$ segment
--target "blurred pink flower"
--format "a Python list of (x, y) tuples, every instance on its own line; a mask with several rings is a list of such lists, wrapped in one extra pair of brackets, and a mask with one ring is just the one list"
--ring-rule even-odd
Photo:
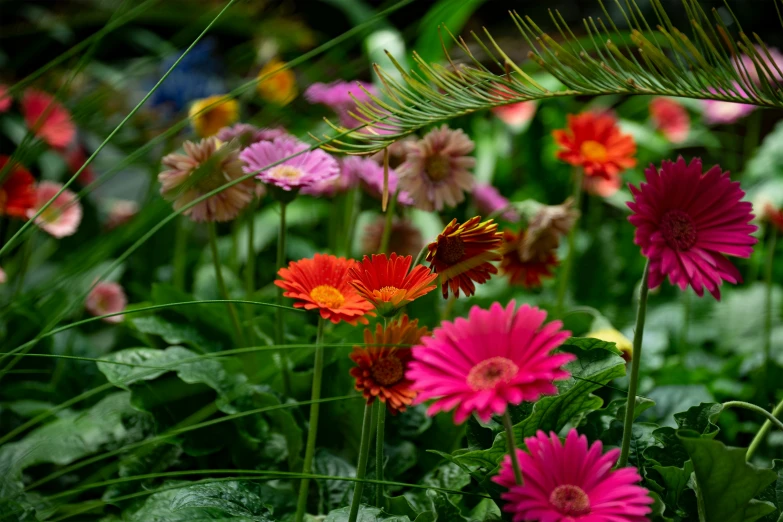
[(9, 110), (12, 104), (12, 98), (8, 93), (8, 89), (6, 85), (0, 84), (0, 114)]
[(618, 191), (622, 184), (622, 178), (618, 175), (616, 175), (609, 179), (597, 177), (583, 177), (582, 185), (584, 190), (590, 194), (602, 197), (610, 197)]
[[(74, 141), (63, 152), (63, 156), (67, 164), (71, 174), (75, 174), (83, 166), (87, 159), (87, 156), (83, 147)], [(77, 180), (82, 186), (86, 186), (93, 182), (96, 178), (95, 174), (92, 167), (92, 164), (88, 164), (80, 173)]]
[[(356, 179), (369, 194), (376, 198), (381, 199), (383, 194), (384, 174), (384, 167), (371, 159), (354, 156), (349, 156), (344, 159), (342, 163), (342, 169), (346, 176), (351, 179)], [(399, 186), (399, 177), (397, 173), (394, 169), (390, 168), (388, 181), (390, 194), (397, 193)], [(413, 204), (413, 200), (407, 192), (403, 191), (399, 191), (397, 198), (397, 202), (406, 206)]]
[(464, 192), (473, 189), (474, 178), (469, 171), (475, 164), (475, 159), (468, 155), (474, 150), (474, 144), (462, 130), (451, 130), (445, 123), (442, 127), (432, 130), (420, 140), (408, 145), (408, 152), (405, 162), (396, 170), (400, 176), (400, 188), (410, 194), (416, 207), (425, 211), (442, 210), (445, 206), (454, 207), (465, 199)]
[(327, 105), (338, 114), (341, 124), (345, 127), (351, 128), (359, 126), (361, 123), (348, 113), (356, 110), (356, 104), (355, 99), (361, 102), (368, 102), (371, 98), (363, 91), (362, 87), (374, 96), (378, 95), (377, 89), (372, 84), (358, 81), (352, 82), (336, 81), (328, 84), (320, 83), (312, 84), (305, 92), (305, 97), (310, 103)]
[(288, 135), (284, 128), (259, 128), (254, 125), (245, 123), (238, 123), (232, 126), (222, 128), (217, 134), (217, 138), (223, 142), (228, 142), (234, 139), (238, 139), (241, 146), (243, 148), (255, 143), (263, 141), (271, 141), (279, 137), (283, 137)]
[(509, 206), (510, 203), (492, 184), (478, 183), (474, 187), (472, 193), (475, 205), (480, 214), (487, 216), (496, 212), (503, 210), (500, 215), (507, 221), (515, 222), (519, 221), (520, 217), (518, 213), (513, 207)]
[(0, 266), (0, 284), (5, 284), (7, 281), (7, 276), (4, 270)]
[[(127, 304), (127, 299), (123, 289), (119, 284), (112, 282), (98, 282), (92, 289), (86, 299), (85, 306), (86, 310), (94, 316), (100, 316), (124, 311)], [(119, 323), (123, 321), (124, 315), (117, 315), (101, 319), (108, 323)]]
[(33, 133), (54, 148), (63, 149), (73, 141), (77, 132), (68, 112), (63, 106), (47, 93), (33, 89), (28, 89), (24, 94), (22, 101), (22, 112), (27, 126)]
[[(491, 109), (494, 114), (505, 123), (510, 126), (515, 128), (519, 128), (523, 126), (532, 119), (535, 114), (537, 105), (535, 101), (525, 101), (494, 107)], [(513, 98), (518, 95), (500, 84), (498, 88), (493, 90), (491, 94), (496, 94), (505, 99)]]
[[(82, 218), (82, 208), (75, 193), (66, 188), (35, 220), (36, 225), (54, 237), (59, 238), (73, 235), (77, 230)], [(42, 181), (36, 188), (36, 205), (28, 211), (28, 218), (32, 219), (35, 214), (64, 186), (59, 183), (48, 181)]]
[[(274, 140), (255, 143), (243, 150), (240, 157), (246, 164), (243, 168), (247, 174), (262, 170), (255, 175), (258, 180), (286, 191), (297, 190), (321, 182), (330, 180), (338, 176), (339, 172), (336, 160), (329, 154), (319, 149), (310, 150), (308, 145), (291, 137), (282, 137)], [(270, 168), (265, 168), (282, 160), (285, 161)], [(289, 159), (284, 159), (297, 153), (301, 154)]]
[(671, 98), (657, 97), (650, 101), (649, 107), (650, 115), (656, 128), (662, 132), (667, 139), (673, 143), (681, 143), (687, 138), (690, 128), (690, 118), (686, 109), (678, 102)]
[(130, 200), (116, 200), (111, 203), (106, 223), (106, 228), (110, 230), (114, 229), (130, 221), (138, 212), (138, 206), (137, 202)]
[[(728, 124), (733, 123), (753, 112), (756, 108), (754, 105), (713, 100), (703, 100), (704, 114), (704, 119), (709, 124)], [(732, 91), (727, 91), (710, 87), (708, 91), (712, 93), (716, 93), (734, 95)], [(741, 97), (747, 98), (745, 91), (735, 82), (734, 89)]]
[[(783, 54), (776, 48), (772, 47), (768, 47), (769, 55), (760, 45), (754, 45), (755, 48), (763, 63), (769, 70), (773, 79), (778, 80), (782, 80), (781, 72), (783, 72)], [(760, 84), (760, 76), (754, 61), (748, 55), (744, 54), (740, 57), (743, 68), (735, 67), (742, 78), (746, 73), (754, 83)], [(762, 68), (763, 73), (766, 77), (769, 75), (766, 70)]]

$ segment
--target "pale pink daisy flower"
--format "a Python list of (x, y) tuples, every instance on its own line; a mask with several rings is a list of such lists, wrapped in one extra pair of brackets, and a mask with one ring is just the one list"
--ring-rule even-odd
[(474, 185), (472, 193), (474, 203), (479, 213), (485, 216), (497, 212), (501, 212), (500, 216), (504, 219), (511, 222), (517, 222), (520, 218), (519, 214), (510, 204), (509, 200), (502, 196), (498, 190), (490, 184), (478, 183)]
[[(733, 123), (746, 116), (755, 110), (756, 106), (749, 104), (711, 100), (704, 100), (703, 103), (705, 122), (709, 124), (728, 124)], [(735, 95), (738, 93), (740, 97), (744, 98), (748, 97), (744, 90), (735, 81), (734, 92), (721, 89), (708, 88), (708, 92), (731, 95)]]
[[(294, 191), (321, 182), (333, 179), (338, 176), (339, 170), (336, 160), (329, 154), (319, 149), (310, 150), (307, 144), (290, 137), (282, 137), (274, 140), (255, 143), (244, 149), (240, 156), (245, 163), (244, 169), (247, 174), (259, 171), (256, 175), (256, 179), (285, 191)], [(282, 160), (284, 161), (270, 168), (265, 168)], [(285, 159), (297, 153), (301, 154), (289, 159)]]
[(350, 161), (346, 163), (346, 160), (360, 159), (351, 156), (342, 160), (338, 160), (339, 172), (337, 176), (326, 180), (315, 183), (302, 189), (302, 194), (318, 197), (332, 197), (339, 193), (344, 192), (357, 186), (359, 182), (358, 172), (352, 167)]
[(54, 148), (63, 149), (73, 141), (76, 135), (76, 129), (71, 119), (71, 115), (63, 106), (47, 93), (33, 89), (28, 89), (24, 94), (21, 104), (22, 112), (27, 126), (33, 133)]
[[(342, 172), (346, 177), (357, 180), (364, 190), (377, 199), (381, 199), (383, 195), (384, 181), (384, 167), (372, 159), (355, 156), (348, 156), (342, 162)], [(388, 176), (389, 194), (393, 194), (397, 193), (397, 202), (403, 205), (408, 206), (413, 204), (413, 200), (407, 192), (403, 190), (397, 192), (399, 187), (399, 177), (397, 173), (394, 169), (390, 168)]]
[(519, 129), (525, 126), (535, 115), (537, 107), (535, 101), (525, 101), (496, 107), (492, 108), (492, 112), (501, 120), (512, 128)]
[(413, 388), (419, 392), (416, 403), (437, 399), (428, 409), (429, 416), (456, 408), (454, 419), (456, 423), (462, 423), (474, 412), (482, 421), (488, 421), (493, 414), (504, 414), (508, 404), (518, 405), (523, 401), (536, 401), (540, 396), (556, 394), (557, 390), (552, 381), (567, 379), (571, 374), (561, 366), (576, 358), (570, 353), (552, 354), (571, 334), (561, 329), (562, 322), (554, 321), (544, 325), (546, 312), (526, 304), (516, 310), (516, 303), (512, 300), (505, 309), (495, 301), (487, 311), (474, 305), (467, 318), (458, 318), (453, 322), (445, 321), (429, 336), (422, 338), (421, 345), (413, 347), (413, 360), (405, 377), (414, 381)]
[[(82, 218), (82, 208), (75, 193), (66, 188), (35, 220), (36, 225), (54, 237), (59, 238), (73, 235), (77, 230)], [(49, 181), (43, 181), (36, 186), (36, 203), (34, 207), (28, 210), (28, 218), (32, 219), (35, 214), (51, 199), (57, 194), (64, 185)]]
[(7, 86), (0, 84), (0, 113), (6, 112), (11, 108), (12, 102), (12, 97), (8, 94), (8, 90)]
[(731, 182), (728, 172), (724, 172), (717, 165), (702, 174), (702, 161), (696, 157), (688, 164), (680, 156), (676, 162), (663, 161), (660, 171), (652, 165), (645, 171), (646, 183), (641, 183), (639, 187), (628, 185), (635, 200), (627, 204), (634, 213), (628, 219), (636, 228), (634, 242), (641, 247), (642, 254), (649, 259), (649, 288), (656, 288), (668, 276), (670, 282), (685, 290), (689, 285), (701, 297), (705, 287), (716, 299), (720, 299), (719, 288), (724, 280), (735, 284), (742, 281), (738, 269), (724, 256), (750, 257), (757, 239), (751, 235), (758, 227), (749, 223), (753, 218), (751, 202), (740, 201), (745, 194), (738, 182)]
[(690, 128), (690, 118), (686, 109), (678, 102), (671, 98), (657, 97), (650, 101), (649, 110), (651, 118), (656, 128), (660, 130), (667, 139), (673, 143), (680, 143), (687, 139)]
[(641, 477), (636, 469), (632, 467), (613, 469), (620, 453), (620, 449), (613, 449), (604, 454), (601, 441), (596, 441), (590, 447), (585, 436), (580, 436), (573, 427), (568, 433), (564, 444), (553, 431), (548, 435), (539, 430), (536, 435), (524, 440), (528, 453), (516, 450), (522, 477), (522, 484), (516, 483), (510, 456), (506, 455), (499, 474), (491, 480), (509, 490), (500, 496), (508, 503), (502, 509), (512, 514), (514, 522), (532, 521), (551, 522), (647, 522), (653, 500), (646, 489), (640, 486)]
[[(237, 150), (226, 146), (213, 137), (209, 137), (197, 142), (185, 141), (183, 147), (185, 154), (173, 153), (163, 157), (162, 164), (166, 169), (158, 175), (158, 180), (161, 184), (161, 193), (166, 200), (173, 201), (173, 209), (179, 210), (196, 199), (243, 176), (242, 163), (239, 159)], [(196, 222), (229, 221), (235, 218), (253, 198), (255, 189), (253, 180), (246, 180), (228, 187), (182, 212)]]
[[(774, 80), (782, 80), (781, 73), (783, 71), (783, 54), (776, 48), (772, 47), (768, 47), (769, 57), (763, 47), (755, 45), (755, 49), (764, 65), (762, 65), (762, 73), (765, 77), (771, 75)], [(734, 67), (743, 78), (747, 75), (756, 84), (760, 84), (760, 75), (754, 62), (748, 55), (744, 54), (740, 57), (743, 68)]]
[[(124, 311), (127, 304), (127, 299), (123, 289), (118, 283), (110, 282), (98, 282), (92, 289), (86, 298), (85, 307), (89, 313), (95, 316), (117, 313)], [(115, 316), (103, 318), (102, 320), (109, 323), (119, 323), (123, 321), (124, 315), (115, 315)]]
[(337, 113), (343, 127), (354, 128), (362, 123), (348, 113), (352, 112), (356, 113), (356, 100), (360, 102), (370, 102), (370, 97), (362, 88), (374, 96), (378, 95), (377, 89), (372, 84), (358, 81), (352, 82), (336, 81), (328, 84), (320, 83), (312, 84), (305, 92), (305, 97), (310, 103), (326, 105)]
[(410, 194), (417, 208), (428, 211), (441, 210), (446, 206), (453, 207), (462, 202), (465, 197), (464, 192), (473, 189), (474, 179), (469, 171), (475, 164), (475, 159), (468, 156), (474, 149), (474, 144), (462, 130), (451, 130), (444, 124), (441, 128), (430, 131), (424, 138), (408, 145), (408, 153), (405, 161), (398, 169), (401, 189)]
[(609, 197), (616, 193), (622, 185), (622, 179), (618, 174), (608, 179), (595, 176), (583, 176), (582, 182), (582, 186), (585, 191), (590, 194), (602, 197)]
[(114, 229), (129, 222), (138, 212), (138, 203), (131, 200), (116, 200), (111, 202), (108, 212), (106, 223), (106, 228), (110, 230)]

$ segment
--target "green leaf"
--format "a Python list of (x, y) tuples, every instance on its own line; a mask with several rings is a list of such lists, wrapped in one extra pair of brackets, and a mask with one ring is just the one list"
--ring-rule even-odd
[[(315, 474), (331, 476), (350, 477), (356, 477), (356, 469), (353, 464), (323, 448), (319, 448), (315, 455), (313, 463), (313, 469)], [(348, 493), (354, 488), (354, 483), (349, 481), (337, 480), (318, 480), (317, 484), (319, 488), (322, 501), (325, 505), (327, 510), (335, 509), (339, 506), (347, 505)]]
[(604, 349), (620, 355), (621, 351), (616, 347), (616, 343), (605, 341), (599, 339), (586, 337), (569, 337), (563, 344), (563, 346), (568, 346), (583, 349), (581, 350)]
[(160, 336), (166, 343), (174, 345), (181, 344), (188, 344), (201, 352), (213, 352), (221, 350), (221, 345), (207, 339), (199, 333), (197, 329), (190, 325), (174, 323), (166, 320), (159, 316), (154, 315), (145, 317), (136, 317), (131, 319), (130, 324), (140, 332)]
[(683, 468), (671, 466), (663, 466), (657, 465), (649, 467), (647, 477), (650, 478), (650, 470), (653, 470), (660, 477), (660, 481), (656, 476), (656, 481), (660, 483), (665, 489), (665, 493), (664, 500), (666, 505), (675, 509), (679, 502), (680, 497), (687, 485), (693, 471), (693, 465), (691, 461), (687, 461)]
[(687, 430), (679, 430), (678, 435), (692, 460), (696, 481), (698, 502), (701, 522), (751, 522), (775, 510), (775, 505), (753, 499), (778, 477), (773, 470), (759, 468), (745, 461), (746, 449), (728, 447), (719, 441), (701, 437), (699, 433)]
[[(378, 508), (362, 504), (359, 509), (358, 517), (355, 522), (411, 522), (410, 518), (406, 516), (392, 515), (386, 513), (382, 510)], [(347, 522), (349, 519), (350, 507), (344, 507), (330, 512), (323, 522)]]
[(714, 437), (720, 429), (714, 422), (723, 410), (722, 404), (713, 403), (701, 403), (700, 405), (691, 407), (685, 412), (673, 414), (675, 419), (680, 429), (686, 429), (695, 431), (699, 434)]

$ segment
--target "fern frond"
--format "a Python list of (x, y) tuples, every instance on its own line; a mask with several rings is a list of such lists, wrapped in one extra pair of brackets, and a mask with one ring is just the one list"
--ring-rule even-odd
[[(609, 16), (601, 0), (601, 5), (609, 26), (600, 17), (583, 19), (586, 37), (578, 38), (557, 10), (550, 13), (558, 39), (542, 30), (533, 20), (514, 11), (509, 14), (530, 48), (529, 58), (563, 85), (561, 89), (551, 90), (542, 86), (518, 64), (514, 63), (485, 28), (485, 38), (472, 35), (491, 63), (489, 67), (477, 59), (464, 40), (448, 33), (468, 60), (459, 66), (447, 53), (446, 66), (427, 62), (414, 52), (415, 71), (406, 71), (390, 56), (399, 74), (393, 75), (376, 66), (376, 71), (383, 85), (384, 100), (370, 95), (370, 101), (357, 103), (355, 118), (365, 124), (364, 128), (351, 130), (330, 122), (330, 126), (344, 139), (323, 135), (322, 147), (330, 151), (352, 154), (373, 153), (424, 127), (475, 112), (513, 103), (576, 95), (658, 95), (742, 103), (771, 108), (783, 108), (783, 74), (758, 35), (749, 36), (741, 30), (733, 36), (714, 8), (709, 16), (695, 0), (681, 0), (691, 25), (690, 36), (673, 25), (660, 0), (651, 0), (657, 21), (651, 25), (633, 0), (627, 0), (625, 8), (619, 0), (614, 0), (628, 27), (629, 38), (624, 36)], [(742, 55), (748, 56), (753, 68), (742, 60)]]

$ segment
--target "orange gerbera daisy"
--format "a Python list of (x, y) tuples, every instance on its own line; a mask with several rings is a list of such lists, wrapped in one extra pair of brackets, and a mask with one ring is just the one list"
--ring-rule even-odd
[(427, 334), (427, 327), (418, 328), (418, 320), (410, 321), (406, 314), (399, 319), (389, 323), (385, 329), (377, 323), (374, 337), (370, 328), (364, 330), (365, 346), (355, 346), (350, 357), (358, 365), (350, 370), (350, 375), (356, 379), (355, 389), (360, 391), (370, 404), (377, 398), (384, 403), (392, 414), (405, 411), (406, 407), (411, 404), (417, 393), (410, 389), (411, 382), (405, 376), (411, 357), (411, 346), (418, 344), (421, 338)]
[(288, 268), (281, 268), (277, 273), (282, 279), (274, 283), (285, 290), (284, 296), (298, 300), (293, 307), (309, 310), (318, 309), (322, 318), (330, 320), (335, 324), (344, 321), (355, 326), (357, 322), (368, 323), (365, 314), (371, 314), (372, 304), (359, 295), (350, 283), (349, 269), (356, 265), (356, 261), (323, 254), (315, 254), (314, 258), (290, 262)]
[(518, 233), (506, 229), (503, 233), (503, 257), (500, 266), (505, 275), (509, 276), (511, 284), (519, 285), (525, 288), (536, 288), (542, 286), (541, 277), (553, 277), (552, 269), (559, 264), (554, 250), (529, 259), (525, 261), (521, 253), (520, 248), (524, 243), (526, 231)]
[[(6, 169), (8, 170), (4, 180), (0, 179), (0, 216), (6, 215), (19, 218), (26, 219), (28, 211), (34, 207), (37, 199), (36, 197), (35, 180), (28, 170), (18, 163), (15, 163)], [(4, 155), (0, 155), (0, 173), (5, 169), (10, 157)]]
[(481, 284), (489, 280), (492, 274), (498, 273), (497, 268), (489, 262), (500, 260), (501, 256), (496, 250), (501, 246), (502, 236), (497, 230), (497, 224), (490, 220), (481, 223), (481, 216), (476, 216), (458, 226), (456, 219), (452, 220), (438, 237), (436, 241), (429, 244), (426, 259), (437, 274), (441, 277), (443, 298), (448, 298), (449, 287), (456, 298), (461, 290), (468, 296), (475, 294), (475, 282)]
[(371, 258), (364, 256), (363, 260), (348, 271), (353, 279), (351, 285), (357, 290), (359, 294), (373, 304), (380, 315), (387, 318), (395, 315), (403, 306), (435, 289), (437, 285), (431, 284), (438, 276), (422, 265), (417, 265), (413, 270), (409, 272), (412, 261), (412, 256), (402, 256), (392, 253), (389, 259), (385, 254), (373, 254)]
[(631, 136), (620, 132), (615, 118), (610, 115), (587, 112), (580, 115), (568, 115), (568, 128), (553, 131), (553, 136), (561, 149), (556, 153), (558, 158), (572, 165), (582, 167), (585, 175), (589, 177), (595, 176), (610, 179), (624, 170), (637, 165), (634, 156), (636, 152), (636, 144)]

